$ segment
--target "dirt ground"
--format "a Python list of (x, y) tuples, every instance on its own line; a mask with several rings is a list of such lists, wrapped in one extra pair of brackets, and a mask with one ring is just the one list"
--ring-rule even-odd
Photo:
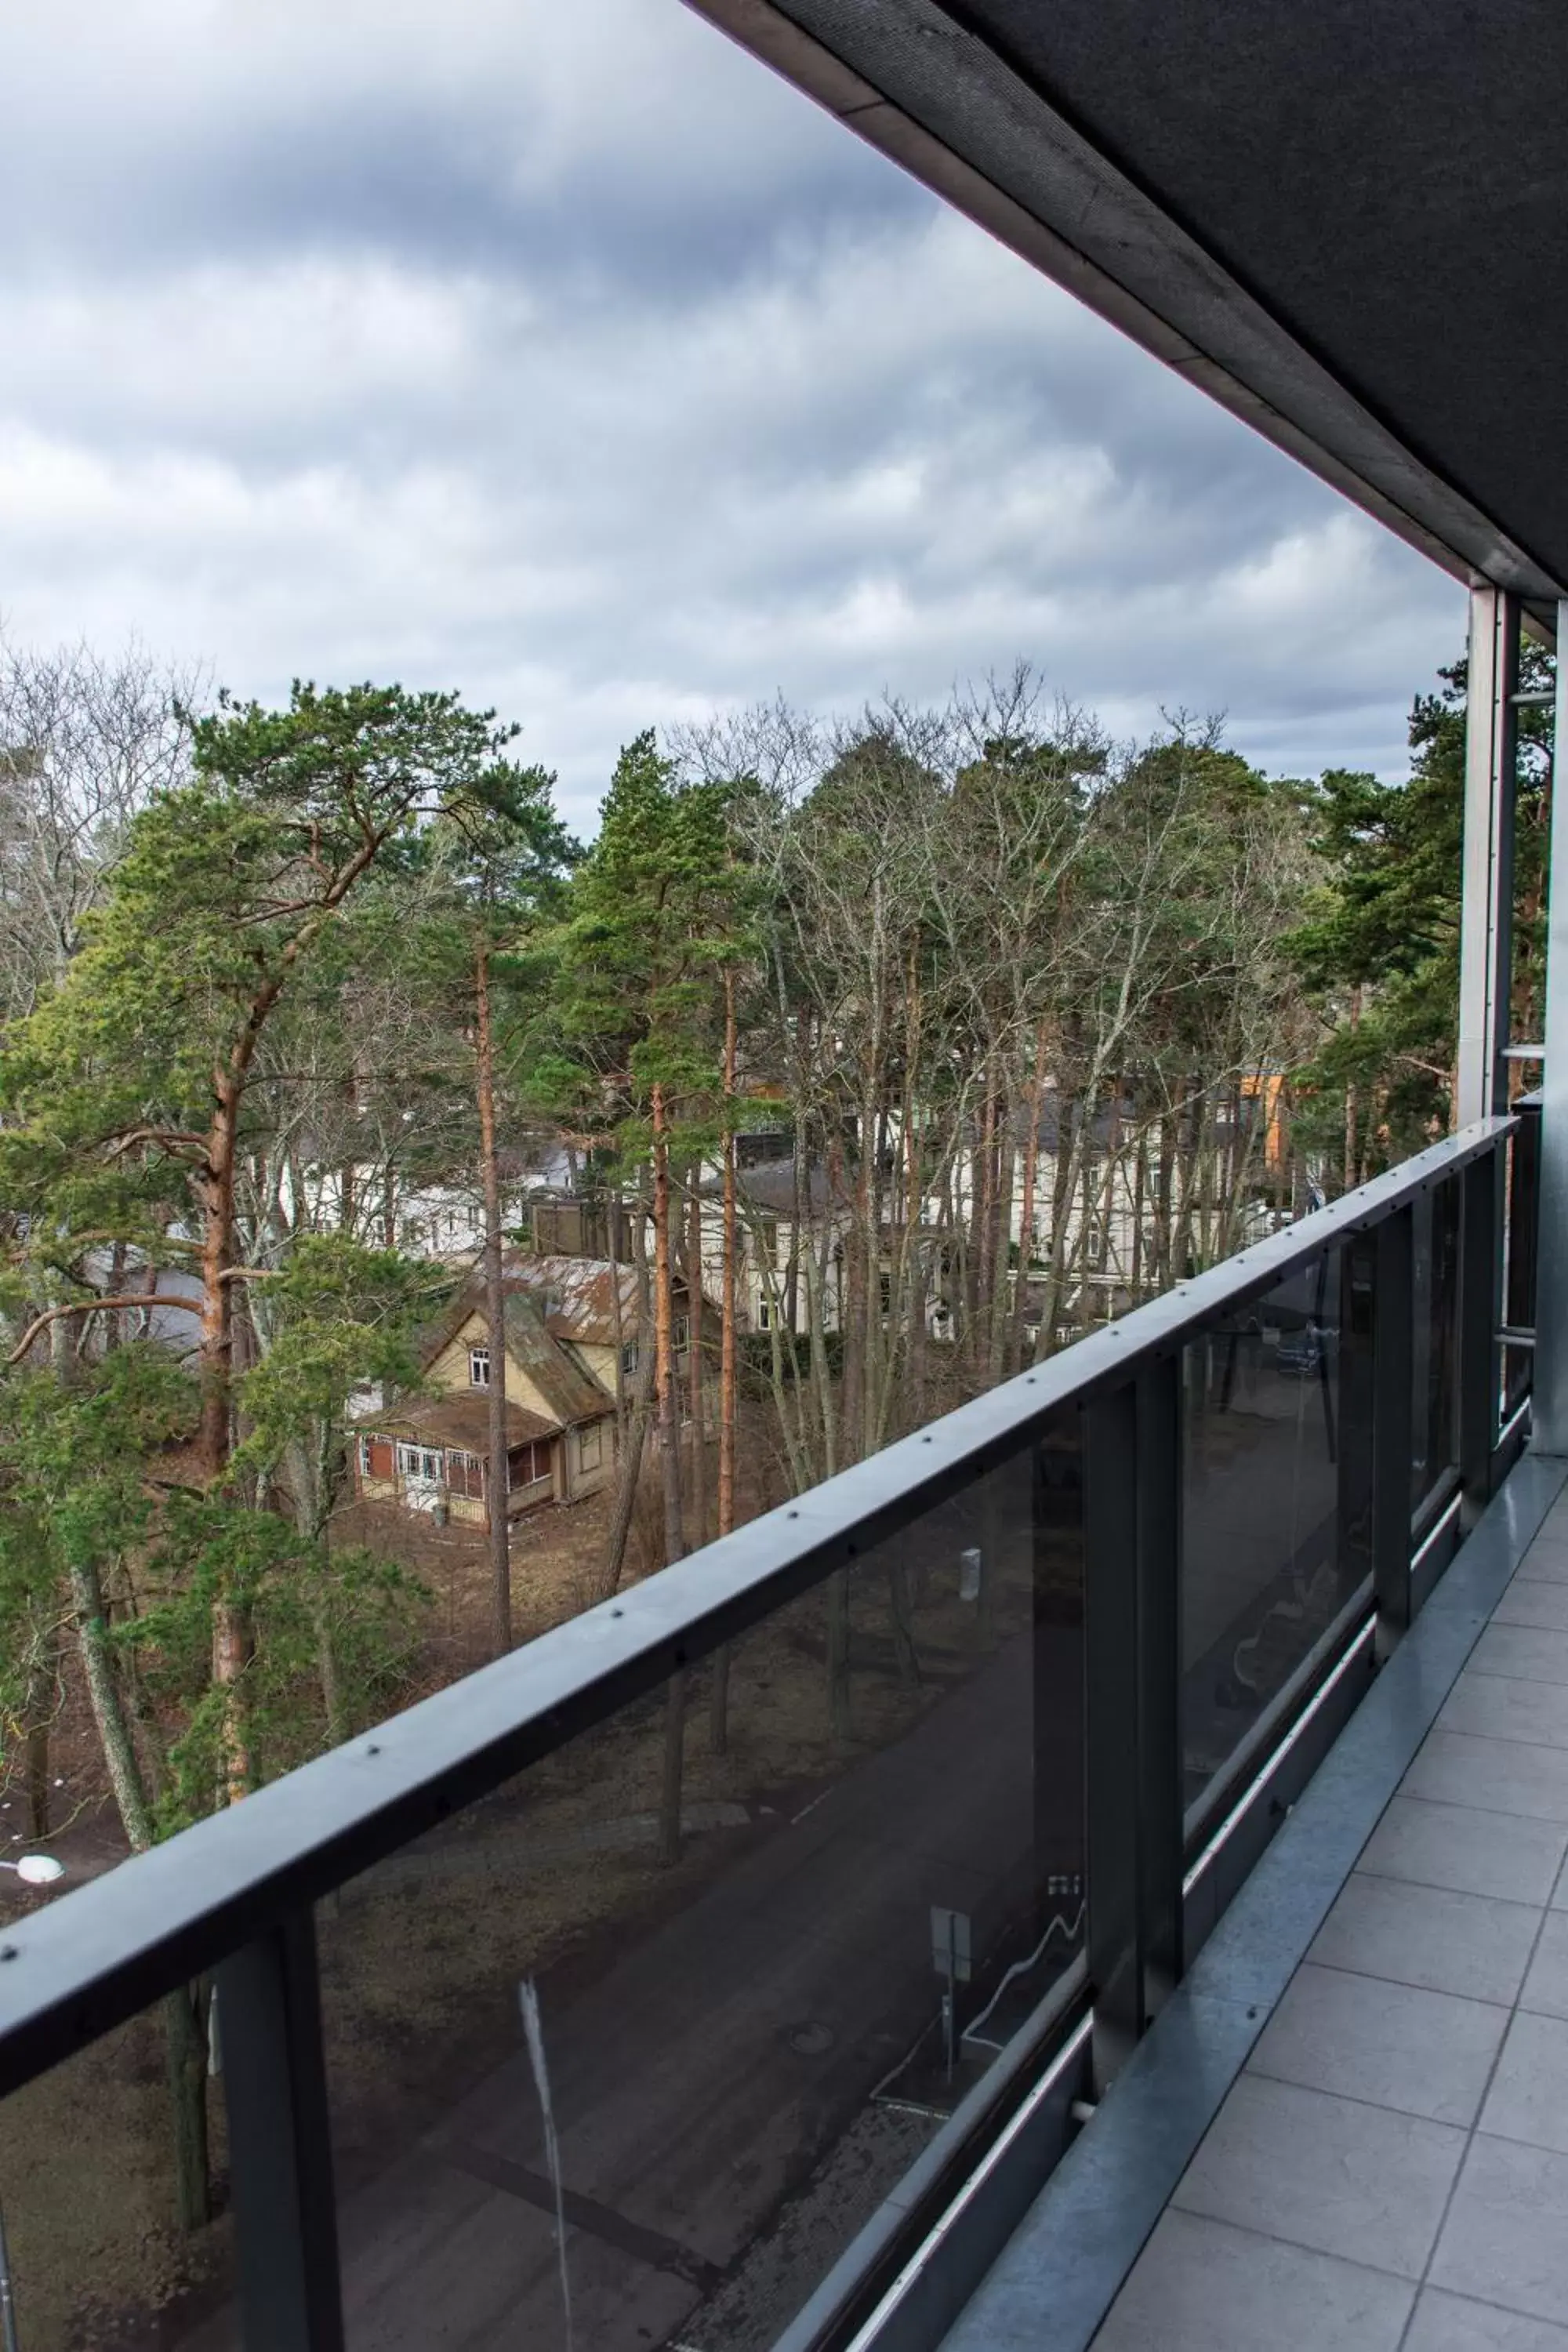
[[(662, 1697), (642, 1701), (351, 1885), (320, 1910), (322, 1996), (340, 2189), (344, 2193), (385, 2163), (516, 2042), (515, 1987), (521, 1974), (548, 1975), (558, 1996), (720, 1869), (769, 1809), (796, 1808), (869, 1750), (894, 1742), (1003, 1636), (1028, 1622), (1032, 1591), (1026, 1560), (1005, 1560), (987, 1622), (960, 1592), (959, 1551), (980, 1538), (979, 1505), (949, 1506), (921, 1547), (906, 1538), (858, 1566), (851, 1579), (850, 1738), (835, 1740), (829, 1719), (825, 1593), (790, 1604), (736, 1644), (731, 1664), (728, 1748), (719, 1753), (711, 1735), (710, 1668), (695, 1670), (687, 1687), (682, 1853), (661, 1867), (656, 1842), (667, 1725)], [(145, 2017), (0, 2106), (0, 2187), (26, 2352), (170, 2352), (199, 2313), (227, 2294), (233, 2247), (226, 2217), (189, 2240), (174, 2228), (161, 2019)], [(488, 1655), (489, 1568), (481, 1536), (362, 1506), (343, 1524), (344, 1540), (374, 1542), (418, 1570), (434, 1594), (428, 1633), (409, 1699), (469, 1671)], [(513, 1533), (513, 1610), (517, 1639), (528, 1640), (597, 1598), (608, 1505), (597, 1499), (523, 1520)], [(70, 1824), (52, 1842), (77, 1876), (111, 1864), (119, 1849), (79, 1724), (62, 1725), (57, 1754)], [(890, 1604), (889, 1567), (909, 1575), (919, 1678), (900, 1670)], [(218, 2203), (225, 2200), (221, 2077), (209, 2084)], [(504, 1906), (486, 1899), (502, 1872), (509, 1889)], [(633, 1576), (648, 1557), (646, 1541), (631, 1556)]]

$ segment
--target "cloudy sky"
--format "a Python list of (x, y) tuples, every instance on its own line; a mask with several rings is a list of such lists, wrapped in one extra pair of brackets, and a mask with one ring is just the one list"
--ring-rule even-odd
[(142, 641), (248, 694), (279, 696), (293, 674), (452, 686), (523, 722), (525, 751), (558, 768), (570, 813), (585, 824), (620, 741), (639, 729), (774, 696), (840, 710), (887, 689), (920, 698), (1024, 656), (1121, 735), (1156, 727), (1162, 708), (1227, 712), (1232, 739), (1270, 770), (1301, 772), (1333, 761), (1399, 772), (1409, 697), (1461, 642), (1461, 592), (884, 163), (672, 0), (53, 0), (7, 13), (0, 191), (0, 614), (14, 642)]

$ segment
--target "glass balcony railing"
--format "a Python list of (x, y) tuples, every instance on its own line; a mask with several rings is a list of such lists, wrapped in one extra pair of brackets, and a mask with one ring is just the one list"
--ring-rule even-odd
[(715, 1545), (6, 1931), (0, 1956), (0, 2194), (18, 2352), (102, 2347), (647, 2347), (744, 2352), (865, 2344), (902, 2307), (901, 2344), (938, 2340), (943, 2306), (910, 2315), (922, 2243), (963, 2230), (978, 2265), (1071, 2132), (1073, 2097), (1105, 2084), (1181, 1972), (1267, 1828), (1269, 1774), (1355, 1660), (1395, 1641), (1519, 1441), (1529, 1395), (1535, 1156), (1530, 1109), (1473, 1129)]

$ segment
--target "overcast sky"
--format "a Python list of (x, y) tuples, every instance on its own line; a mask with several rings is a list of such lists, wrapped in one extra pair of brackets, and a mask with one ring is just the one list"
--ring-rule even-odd
[(1348, 763), (1400, 772), (1409, 698), (1462, 643), (1462, 592), (911, 183), (672, 0), (57, 0), (5, 12), (0, 244), (0, 614), (14, 641), (142, 641), (246, 693), (279, 697), (293, 674), (455, 687), (523, 723), (525, 752), (559, 769), (568, 813), (586, 825), (619, 743), (639, 729), (774, 696), (840, 710), (887, 689), (920, 698), (1023, 656), (1122, 736), (1157, 727), (1162, 708), (1227, 711), (1232, 740), (1276, 772)]

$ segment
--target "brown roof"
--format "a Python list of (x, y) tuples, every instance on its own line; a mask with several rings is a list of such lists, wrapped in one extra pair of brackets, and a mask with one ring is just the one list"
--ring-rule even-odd
[[(601, 1262), (562, 1260), (524, 1260), (512, 1257), (506, 1268), (505, 1322), (509, 1354), (527, 1371), (560, 1427), (599, 1419), (614, 1409), (610, 1395), (584, 1367), (569, 1356), (561, 1341), (569, 1335), (563, 1327), (559, 1336), (549, 1328), (543, 1311), (545, 1285), (535, 1273), (541, 1265), (590, 1266)], [(476, 1271), (425, 1339), (421, 1361), (427, 1370), (483, 1305), (482, 1279)], [(569, 1336), (590, 1337), (589, 1332), (574, 1332)], [(607, 1315), (609, 1295), (606, 1286), (605, 1299)]]
[(623, 1337), (635, 1338), (638, 1324), (637, 1277), (635, 1267), (612, 1264), (609, 1260), (548, 1255), (536, 1257), (511, 1256), (506, 1269), (507, 1284), (521, 1288), (540, 1301), (547, 1330), (552, 1338), (612, 1347), (616, 1339), (614, 1286), (618, 1282)]
[[(437, 1446), (456, 1448), (484, 1455), (489, 1450), (489, 1401), (483, 1391), (402, 1405), (364, 1418), (356, 1425), (360, 1433), (384, 1435)], [(528, 1442), (558, 1434), (561, 1426), (509, 1401), (505, 1406), (508, 1450)]]

